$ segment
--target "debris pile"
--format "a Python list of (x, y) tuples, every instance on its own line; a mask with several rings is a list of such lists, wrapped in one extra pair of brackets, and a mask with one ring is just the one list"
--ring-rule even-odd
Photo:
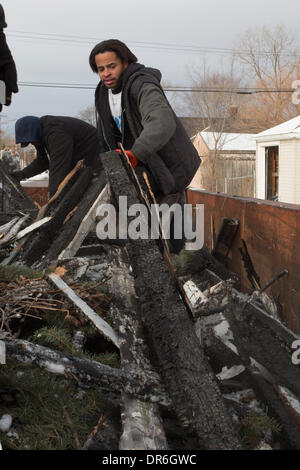
[[(93, 178), (89, 170), (79, 165), (67, 178), (45, 208), (41, 208), (38, 218), (44, 224), (32, 226), (32, 217), (26, 221), (27, 231), (21, 240), (15, 234), (5, 245), (11, 251), (3, 253), (0, 271), (0, 339), (5, 343), (8, 363), (0, 369), (0, 393), (7, 397), (6, 405), (0, 408), (0, 421), (6, 429), (1, 431), (2, 446), (10, 448), (159, 449), (300, 449), (298, 402), (300, 396), (299, 369), (291, 361), (293, 342), (299, 338), (266, 310), (262, 301), (239, 292), (238, 278), (222, 264), (229, 250), (224, 245), (228, 237), (219, 237), (213, 252), (220, 254), (219, 259), (202, 250), (198, 252), (183, 252), (177, 257), (171, 257), (165, 240), (99, 240), (95, 235), (96, 209), (100, 202), (112, 201), (118, 209), (119, 196), (128, 196), (128, 205), (143, 201), (148, 205), (152, 194), (138, 184), (128, 163), (109, 152), (101, 157), (107, 174)], [(53, 401), (54, 410), (60, 410), (68, 432), (63, 431), (59, 418), (48, 416), (47, 434), (37, 421), (44, 423), (38, 398)], [(238, 223), (224, 224), (226, 231), (235, 234)], [(44, 380), (31, 380), (33, 388), (29, 387), (29, 377), (41, 373)], [(87, 408), (77, 405), (84, 395), (87, 399)], [(35, 398), (29, 413), (28, 397), (34, 394)], [(27, 413), (31, 415), (34, 424), (28, 424)], [(40, 381), (43, 391), (34, 388)], [(64, 401), (69, 393), (73, 400)], [(8, 436), (9, 429), (16, 434)]]

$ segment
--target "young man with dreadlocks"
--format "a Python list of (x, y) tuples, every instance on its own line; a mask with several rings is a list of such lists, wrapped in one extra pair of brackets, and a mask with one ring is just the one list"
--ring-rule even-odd
[[(137, 58), (124, 43), (118, 40), (113, 39), (101, 42), (94, 47), (90, 55), (89, 62), (93, 71), (99, 75), (100, 81), (95, 93), (95, 104), (98, 115), (98, 131), (102, 152), (118, 149), (118, 142), (122, 142), (133, 167), (139, 176), (145, 170), (158, 203), (185, 203), (185, 189), (193, 178), (199, 166), (201, 161), (196, 150), (185, 131), (181, 122), (176, 116), (167, 99), (160, 84), (161, 74), (159, 70), (147, 67), (137, 62)], [(173, 251), (177, 252), (183, 247), (183, 240), (172, 240)]]

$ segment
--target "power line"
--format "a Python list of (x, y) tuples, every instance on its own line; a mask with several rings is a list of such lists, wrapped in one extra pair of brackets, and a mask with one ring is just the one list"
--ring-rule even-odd
[[(233, 88), (199, 87), (186, 87), (166, 86), (168, 87), (163, 87), (164, 91), (175, 92), (193, 92), (222, 93), (243, 94), (247, 95), (251, 94), (264, 93), (294, 93), (297, 89), (284, 89), (270, 88), (266, 89), (262, 88), (257, 88), (241, 87)], [(49, 83), (37, 82), (20, 82), (17, 84), (21, 86), (34, 87), (59, 88), (82, 89), (90, 89), (94, 90), (97, 85), (85, 84), (55, 83), (47, 82)]]
[[(127, 41), (128, 44), (136, 47), (165, 50), (169, 51), (197, 53), (229, 54), (236, 54), (245, 55), (249, 53), (249, 51), (241, 49), (228, 48), (204, 46), (176, 44), (165, 43), (161, 42), (131, 41)], [(7, 35), (19, 39), (32, 39), (42, 41), (52, 41), (63, 42), (71, 44), (95, 44), (95, 42), (99, 42), (104, 39), (99, 38), (61, 34), (29, 32), (17, 30), (12, 30), (7, 32)], [(300, 54), (293, 54), (287, 51), (283, 51), (279, 54), (286, 57), (300, 57)], [(272, 55), (275, 53), (271, 51), (252, 51), (259, 55)]]

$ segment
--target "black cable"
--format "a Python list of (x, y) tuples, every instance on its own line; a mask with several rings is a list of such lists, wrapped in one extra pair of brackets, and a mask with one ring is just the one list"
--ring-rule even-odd
[[(232, 53), (244, 55), (249, 54), (249, 51), (240, 49), (224, 48), (203, 46), (191, 45), (185, 45), (162, 43), (139, 41), (128, 41), (127, 43), (136, 47), (159, 49), (174, 51), (197, 53), (203, 53), (207, 52), (221, 54), (232, 54)], [(16, 38), (41, 40), (58, 41), (62, 42), (87, 44), (92, 43), (99, 42), (104, 39), (80, 36), (48, 33), (38, 33), (14, 30), (10, 30), (6, 34)], [(271, 51), (253, 51), (259, 55), (272, 55), (275, 53)], [(284, 56), (298, 57), (300, 55), (282, 51), (279, 55)]]
[[(245, 94), (270, 93), (294, 93), (297, 89), (279, 89), (271, 88), (267, 89), (259, 88), (248, 88), (244, 87), (238, 88), (215, 88), (193, 87), (176, 87), (168, 86), (164, 87), (164, 91), (174, 92), (178, 92), (219, 93)], [(94, 90), (98, 84), (93, 85), (87, 84), (79, 84), (57, 83), (28, 82), (19, 82), (18, 86), (37, 87), (59, 88), (82, 89), (90, 89)]]

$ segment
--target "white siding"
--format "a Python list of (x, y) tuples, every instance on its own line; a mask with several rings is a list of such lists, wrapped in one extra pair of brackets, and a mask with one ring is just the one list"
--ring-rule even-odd
[[(266, 147), (270, 147), (277, 146), (279, 147), (279, 179), (280, 177), (280, 155), (282, 142), (274, 141), (270, 141), (272, 142), (267, 142), (257, 143), (256, 152), (256, 198), (262, 199), (266, 199), (266, 164), (265, 166), (266, 160), (265, 153)], [(279, 181), (279, 189), (280, 187), (280, 179)]]
[(257, 143), (256, 161), (256, 197), (260, 199), (265, 199), (265, 145), (259, 143), (258, 145)]
[(296, 192), (297, 170), (297, 166), (300, 166), (296, 164), (297, 160), (297, 148), (300, 142), (294, 139), (290, 140), (281, 141), (280, 145), (279, 160), (279, 196), (278, 200), (281, 202), (292, 203), (300, 203), (296, 199)]
[(297, 140), (296, 143), (296, 168), (295, 175), (296, 173), (295, 184), (295, 202), (296, 204), (300, 204), (300, 140)]

